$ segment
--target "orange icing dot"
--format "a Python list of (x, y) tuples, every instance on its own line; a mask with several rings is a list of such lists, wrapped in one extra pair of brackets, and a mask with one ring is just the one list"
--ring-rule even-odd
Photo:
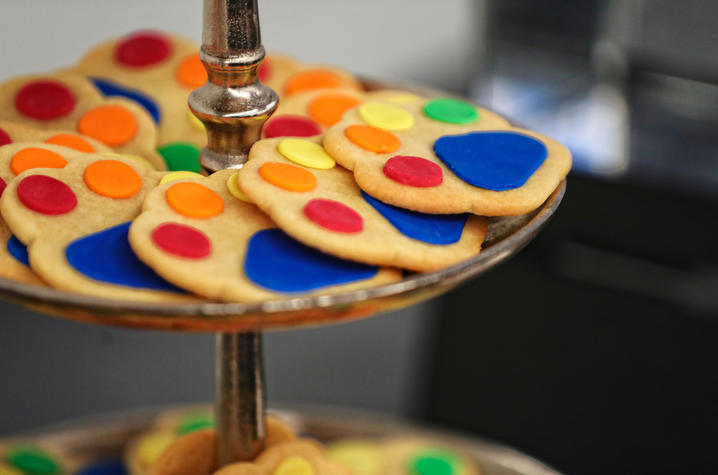
[(55, 135), (45, 140), (45, 143), (63, 146), (82, 152), (91, 153), (95, 152), (94, 147), (82, 137), (72, 134), (63, 133)]
[(126, 164), (115, 160), (100, 160), (89, 165), (86, 169), (84, 175), (84, 180), (86, 184), (91, 190), (100, 195), (111, 198), (128, 198), (140, 191), (142, 185), (142, 181), (139, 175), (133, 168)]
[(308, 106), (308, 111), (311, 116), (323, 125), (327, 126), (331, 126), (340, 121), (343, 115), (347, 110), (360, 104), (361, 100), (352, 96), (336, 93), (326, 93), (312, 99)]
[(285, 93), (288, 95), (303, 91), (322, 88), (338, 88), (343, 87), (343, 81), (341, 77), (331, 71), (323, 70), (310, 70), (299, 72), (288, 79), (285, 85)]
[(368, 125), (351, 125), (345, 129), (346, 136), (356, 145), (366, 150), (378, 153), (390, 153), (395, 151), (399, 148), (401, 144), (398, 138), (393, 133)]
[(268, 162), (259, 167), (259, 172), (263, 179), (274, 185), (287, 190), (300, 192), (309, 191), (315, 188), (317, 183), (316, 178), (311, 172), (305, 169), (289, 164), (277, 162)]
[(132, 113), (123, 107), (116, 105), (107, 105), (94, 108), (81, 117), (78, 123), (78, 131), (83, 134), (96, 139), (104, 143), (109, 146), (119, 146), (125, 144), (134, 137), (138, 127), (137, 121)]
[(208, 218), (221, 214), (224, 208), (224, 203), (222, 199), (216, 192), (205, 186), (197, 183), (185, 182), (181, 182), (175, 184), (168, 188), (165, 196), (168, 203), (175, 211), (185, 216), (193, 218)]
[(68, 162), (60, 155), (52, 151), (35, 147), (30, 147), (18, 151), (13, 157), (10, 166), (12, 171), (17, 175), (27, 170), (35, 168), (63, 168)]
[(207, 74), (202, 63), (201, 62), (199, 53), (195, 53), (183, 59), (176, 69), (176, 75), (177, 79), (181, 84), (190, 88), (197, 88), (205, 84), (207, 80)]

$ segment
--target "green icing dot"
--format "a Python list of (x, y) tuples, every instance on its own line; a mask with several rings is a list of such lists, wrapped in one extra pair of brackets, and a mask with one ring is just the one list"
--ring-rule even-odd
[(456, 475), (459, 471), (456, 469), (457, 463), (456, 457), (449, 453), (438, 451), (433, 451), (420, 453), (412, 459), (410, 465), (410, 472), (414, 475)]
[(16, 447), (9, 450), (6, 455), (7, 462), (14, 467), (28, 474), (37, 475), (51, 475), (60, 473), (59, 465), (51, 456), (39, 449), (32, 447)]
[(180, 435), (186, 434), (197, 430), (214, 427), (214, 423), (210, 415), (201, 414), (199, 415), (188, 415), (181, 420), (177, 428), (177, 433)]
[(449, 98), (440, 98), (429, 101), (424, 107), (424, 113), (429, 117), (438, 121), (454, 124), (469, 124), (479, 120), (479, 115), (478, 110), (474, 105), (460, 100)]
[(167, 166), (168, 170), (173, 171), (189, 171), (199, 173), (202, 171), (199, 161), (199, 149), (192, 144), (180, 142), (174, 142), (161, 147), (157, 150), (162, 156)]

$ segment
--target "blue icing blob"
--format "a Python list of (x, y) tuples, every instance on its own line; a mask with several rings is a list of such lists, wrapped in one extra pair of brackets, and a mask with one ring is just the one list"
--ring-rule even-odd
[(377, 267), (346, 260), (325, 254), (296, 241), (279, 229), (267, 229), (255, 233), (249, 240), (244, 266), (247, 277), (258, 285), (277, 292), (303, 292), (329, 286), (349, 283), (374, 277), (378, 271)]
[(471, 185), (495, 191), (501, 191), (521, 187), (541, 165), (547, 156), (546, 146), (537, 139), (520, 133), (505, 131), (495, 131), (491, 132), (473, 132), (462, 135), (441, 137), (434, 144), (434, 152), (450, 170), (460, 178)]
[(446, 215), (428, 214), (408, 210), (384, 203), (374, 198), (362, 191), (362, 195), (366, 201), (391, 223), (396, 229), (406, 236), (430, 244), (445, 245), (457, 242), (461, 237), (468, 214), (450, 214)]
[(65, 250), (66, 257), (71, 266), (87, 277), (102, 282), (136, 288), (185, 293), (163, 279), (136, 257), (129, 244), (128, 237), (128, 231), (131, 223), (125, 223), (120, 225), (86, 236), (71, 243)]
[(29, 260), (27, 248), (22, 242), (20, 242), (13, 234), (7, 242), (7, 249), (10, 254), (18, 261), (24, 265), (29, 266)]
[(136, 102), (145, 109), (152, 117), (155, 123), (160, 124), (161, 114), (159, 107), (151, 97), (139, 91), (121, 85), (109, 80), (100, 78), (91, 78), (92, 81), (104, 96), (115, 96), (127, 98)]
[(128, 472), (124, 464), (121, 459), (108, 459), (106, 460), (94, 461), (82, 468), (76, 475), (127, 475)]

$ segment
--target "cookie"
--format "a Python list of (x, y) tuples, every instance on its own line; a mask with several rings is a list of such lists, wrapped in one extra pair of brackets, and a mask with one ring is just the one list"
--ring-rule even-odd
[(163, 280), (135, 257), (127, 240), (128, 223), (139, 214), (144, 197), (160, 180), (162, 174), (135, 160), (114, 155), (82, 154), (67, 159), (64, 168), (46, 168), (30, 169), (21, 173), (8, 184), (0, 200), (0, 212), (14, 235), (27, 246), (31, 267), (46, 283), (58, 289), (101, 297), (139, 301), (188, 301), (192, 297)]
[(267, 52), (265, 57), (261, 62), (257, 70), (257, 77), (263, 84), (271, 88), (281, 97), (283, 96), (283, 87), (289, 77), (300, 71), (303, 67), (301, 63), (290, 56), (275, 52)]
[(73, 149), (86, 153), (98, 153), (109, 152), (113, 149), (90, 137), (71, 131), (38, 129), (22, 124), (0, 120), (0, 147), (13, 143), (20, 142), (42, 142), (53, 145), (57, 145)]
[(187, 104), (191, 91), (204, 85), (207, 80), (207, 75), (199, 56), (199, 45), (180, 36), (154, 31), (139, 31), (103, 42), (92, 49), (73, 67), (74, 71), (89, 77), (105, 96), (121, 96), (135, 101), (144, 107), (153, 118), (159, 129), (159, 149), (169, 170), (186, 170), (200, 172), (198, 160), (200, 149), (206, 145), (206, 136), (203, 124), (192, 114)]
[(317, 89), (346, 89), (358, 91), (362, 91), (363, 87), (358, 79), (351, 74), (339, 68), (323, 65), (316, 65), (304, 64), (287, 56), (276, 53), (269, 53), (258, 67), (258, 77), (261, 82), (275, 90), (281, 99), (295, 94)]
[(241, 190), (285, 232), (302, 243), (331, 255), (370, 264), (405, 268), (418, 271), (431, 271), (448, 266), (477, 255), (480, 251), (487, 229), (486, 219), (475, 215), (431, 215), (403, 209), (380, 202), (360, 190), (351, 172), (337, 165), (321, 146), (321, 136), (311, 138), (278, 138), (261, 140), (252, 147), (248, 161), (238, 173), (237, 182)]
[(130, 230), (130, 243), (138, 256), (159, 274), (176, 285), (206, 297), (228, 301), (256, 301), (298, 294), (323, 293), (355, 289), (396, 281), (400, 278), (400, 272), (342, 260), (305, 246), (289, 237), (255, 206), (235, 196), (236, 189), (230, 180), (237, 170), (222, 170), (206, 178), (184, 179), (158, 186), (146, 199), (142, 213), (133, 223)]
[(358, 185), (371, 196), (390, 204), (427, 213), (447, 214), (467, 212), (489, 216), (520, 215), (531, 211), (543, 203), (569, 171), (571, 164), (571, 153), (561, 144), (541, 134), (511, 127), (504, 119), (494, 113), (465, 102), (449, 98), (419, 99), (400, 103), (383, 100), (365, 101), (362, 105), (347, 112), (342, 120), (326, 132), (323, 143), (328, 152), (339, 164), (353, 171)]
[(165, 169), (164, 161), (155, 149), (157, 142), (157, 130), (150, 116), (136, 103), (123, 98), (104, 98), (89, 80), (79, 75), (64, 73), (56, 73), (44, 75), (30, 75), (13, 78), (0, 84), (0, 119), (19, 123), (43, 130), (62, 130), (75, 131), (99, 141), (118, 152), (141, 156), (149, 161), (157, 169)]
[(304, 439), (279, 444), (269, 448), (263, 452), (252, 462), (241, 462), (228, 465), (215, 472), (215, 475), (351, 475), (350, 471), (343, 466), (328, 460), (323, 447), (316, 441)]

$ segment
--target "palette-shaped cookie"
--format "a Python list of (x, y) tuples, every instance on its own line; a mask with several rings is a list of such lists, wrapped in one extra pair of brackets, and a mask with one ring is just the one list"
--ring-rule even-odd
[(108, 152), (113, 149), (95, 139), (72, 131), (62, 130), (53, 130), (39, 129), (18, 123), (0, 120), (0, 147), (13, 143), (22, 142), (42, 142), (53, 145), (58, 145), (74, 149), (87, 153), (97, 153)]
[(229, 301), (255, 301), (295, 295), (320, 294), (357, 289), (395, 281), (400, 278), (400, 271), (346, 261), (320, 252), (296, 241), (282, 231), (257, 207), (236, 197), (236, 188), (230, 181), (236, 171), (224, 169), (206, 178), (183, 179), (157, 187), (146, 199), (142, 214), (134, 221), (130, 230), (130, 242), (137, 255), (159, 274), (176, 285), (202, 296)]
[(459, 451), (440, 442), (425, 438), (413, 437), (397, 437), (384, 439), (346, 439), (337, 441), (330, 444), (327, 450), (327, 457), (332, 461), (348, 468), (353, 475), (479, 475), (481, 472), (478, 466), (467, 456)]
[(75, 131), (99, 141), (117, 152), (141, 156), (149, 161), (156, 169), (166, 169), (163, 159), (155, 150), (157, 142), (157, 128), (148, 113), (134, 102), (124, 98), (105, 98), (88, 79), (79, 75), (67, 73), (55, 73), (43, 75), (31, 75), (12, 78), (0, 84), (0, 119), (19, 123), (43, 130), (62, 130)]
[(571, 164), (570, 152), (561, 144), (541, 134), (512, 127), (500, 116), (466, 102), (450, 98), (430, 98), (397, 103), (384, 100), (366, 101), (356, 108), (348, 111), (342, 120), (327, 131), (323, 142), (326, 149), (340, 164), (353, 171), (358, 185), (373, 197), (394, 205), (427, 213), (452, 213), (469, 212), (488, 216), (519, 215), (533, 210), (546, 200), (569, 171)]
[(156, 186), (163, 174), (138, 161), (113, 155), (83, 154), (68, 160), (64, 168), (35, 168), (22, 172), (8, 184), (0, 200), (0, 212), (11, 231), (20, 242), (26, 245), (31, 267), (48, 285), (62, 290), (107, 298), (137, 301), (186, 301), (194, 299), (190, 295), (166, 282), (140, 261), (131, 250), (127, 237), (130, 221), (138, 215), (147, 192)]
[(165, 159), (168, 170), (179, 170), (200, 171), (198, 159), (200, 149), (206, 145), (206, 135), (203, 125), (191, 112), (187, 104), (191, 91), (204, 85), (208, 77), (199, 57), (199, 45), (180, 36), (156, 31), (139, 31), (103, 42), (90, 50), (72, 69), (89, 77), (106, 96), (121, 96), (135, 101), (144, 107), (151, 114), (159, 129), (159, 151)]
[(431, 271), (454, 264), (479, 254), (488, 226), (485, 218), (469, 214), (453, 215), (431, 215), (403, 209), (380, 202), (360, 190), (351, 172), (336, 164), (321, 146), (321, 136), (310, 138), (278, 138), (261, 140), (252, 146), (248, 161), (238, 173), (237, 181), (241, 190), (288, 234), (307, 245), (336, 256), (365, 263), (398, 267), (419, 271)]

